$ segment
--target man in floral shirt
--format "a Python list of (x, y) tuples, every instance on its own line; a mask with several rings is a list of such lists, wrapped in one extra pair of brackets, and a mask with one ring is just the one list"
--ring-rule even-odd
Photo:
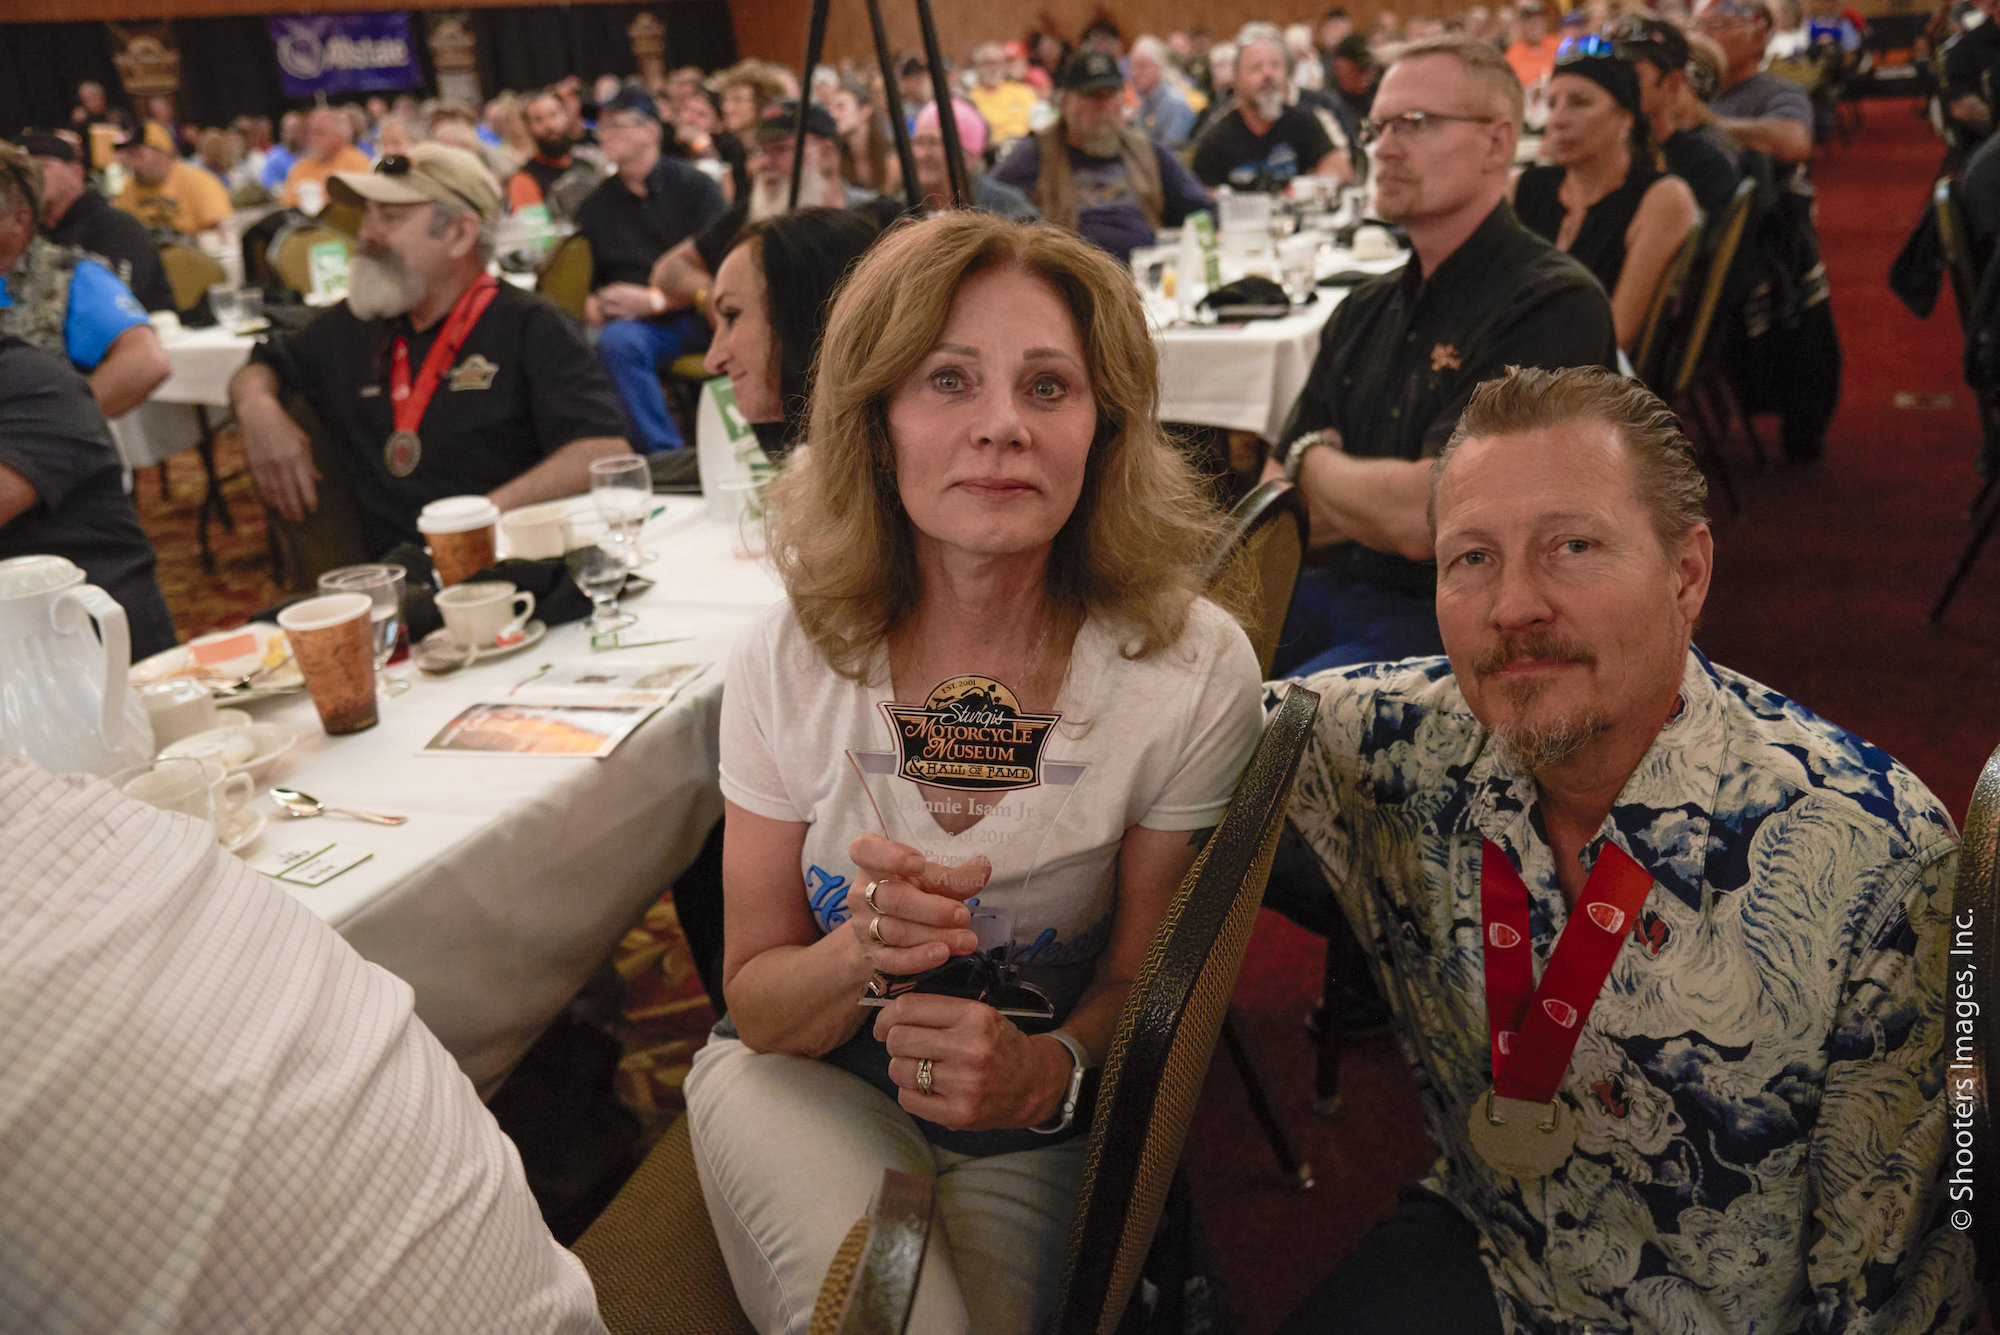
[(1515, 370), (1479, 388), (1434, 473), (1431, 516), (1438, 560), (1437, 614), (1449, 656), (1336, 670), (1308, 679), (1324, 698), (1291, 813), (1373, 961), (1440, 1152), (1430, 1174), (1293, 1315), (1286, 1332), (1916, 1332), (1969, 1330), (1976, 1310), (1970, 1239), (1954, 1228), (1941, 1177), (1951, 1116), (1946, 981), (1957, 841), (1949, 816), (1916, 778), (1879, 750), (1690, 648), (1712, 568), (1704, 484), (1670, 412), (1642, 387), (1599, 370)]

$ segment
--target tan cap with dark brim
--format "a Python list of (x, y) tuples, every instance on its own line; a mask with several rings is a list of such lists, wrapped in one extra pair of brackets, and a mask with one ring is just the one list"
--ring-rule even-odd
[(370, 172), (337, 172), (328, 177), (328, 195), (336, 202), (358, 206), (370, 201), (387, 204), (413, 204), (435, 202), (474, 210), (484, 221), (497, 222), (501, 213), (501, 192), (497, 182), (476, 156), (461, 149), (437, 143), (425, 143), (415, 146), (408, 155), (386, 154)]

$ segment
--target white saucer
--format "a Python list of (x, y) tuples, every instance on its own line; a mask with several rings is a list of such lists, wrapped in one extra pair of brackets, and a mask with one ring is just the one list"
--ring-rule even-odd
[(226, 823), (218, 822), (218, 841), (226, 852), (234, 853), (249, 845), (263, 832), (268, 822), (265, 814), (246, 805), (231, 812)]
[(538, 619), (531, 621), (525, 626), (521, 640), (502, 646), (483, 645), (478, 648), (474, 659), (474, 663), (482, 663), (516, 654), (540, 642), (547, 635), (548, 627), (544, 622)]

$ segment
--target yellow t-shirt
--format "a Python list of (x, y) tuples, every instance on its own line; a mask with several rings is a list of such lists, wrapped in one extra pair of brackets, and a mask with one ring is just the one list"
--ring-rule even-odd
[(1031, 132), (1030, 117), (1037, 100), (1034, 90), (1024, 83), (1006, 80), (993, 90), (975, 86), (966, 95), (988, 124), (991, 142), (996, 144), (1028, 136)]
[(208, 230), (234, 215), (226, 188), (219, 179), (202, 167), (176, 160), (159, 186), (149, 186), (132, 176), (114, 204), (137, 218), (149, 228), (171, 228), (187, 236)]
[(367, 172), (371, 165), (368, 156), (356, 147), (349, 145), (342, 148), (331, 162), (324, 162), (309, 156), (300, 158), (291, 169), (285, 180), (280, 202), (286, 207), (297, 207), (299, 203), (299, 185), (305, 182), (315, 182), (323, 188), (329, 176), (336, 172)]

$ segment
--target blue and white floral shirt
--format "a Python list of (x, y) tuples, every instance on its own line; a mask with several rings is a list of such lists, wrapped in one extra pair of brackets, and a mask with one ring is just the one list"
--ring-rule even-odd
[(1949, 1226), (1942, 1174), (1952, 1119), (1946, 984), (1957, 839), (1949, 816), (1918, 780), (1884, 753), (1773, 692), (1690, 651), (1678, 708), (1625, 786), (1584, 861), (1615, 840), (1655, 882), (1584, 1029), (1560, 1093), (1580, 1130), (1574, 1157), (1547, 1179), (1524, 1183), (1490, 1169), (1466, 1142), (1467, 1111), (1491, 1083), (1478, 885), (1484, 839), (1504, 848), (1529, 887), (1537, 979), (1568, 916), (1530, 778), (1507, 765), (1471, 713), (1442, 657), (1335, 670), (1306, 681), (1325, 697), (1293, 800), (1292, 819), (1319, 859), (1375, 964), (1440, 1153), (1427, 1183), (1474, 1222), (1508, 1330), (1702, 1333), (1901, 1332), (1969, 1330), (1976, 1308), (1970, 1240)]

